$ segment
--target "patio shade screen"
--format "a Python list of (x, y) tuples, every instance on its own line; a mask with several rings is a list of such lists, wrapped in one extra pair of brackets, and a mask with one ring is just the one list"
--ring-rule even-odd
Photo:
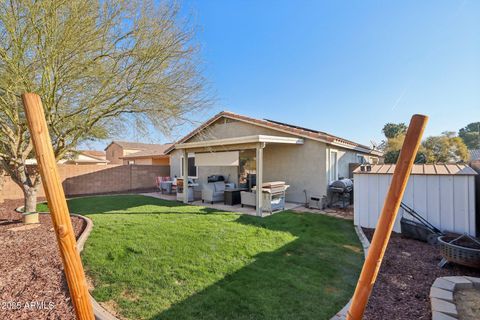
[(222, 152), (200, 153), (195, 153), (195, 162), (196, 166), (239, 166), (239, 151), (233, 151), (231, 152)]

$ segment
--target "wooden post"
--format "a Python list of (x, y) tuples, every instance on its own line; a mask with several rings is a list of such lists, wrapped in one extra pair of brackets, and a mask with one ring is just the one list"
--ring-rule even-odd
[(79, 253), (76, 248), (76, 241), (64, 193), (57, 170), (57, 166), (41, 100), (37, 94), (31, 93), (24, 93), (22, 97), (28, 124), (35, 150), (37, 160), (49, 208), (63, 263), (65, 273), (77, 320), (93, 320), (94, 316), (81, 259)]
[(394, 224), (398, 211), (413, 165), (428, 118), (423, 115), (414, 115), (411, 120), (395, 169), (392, 179), (375, 232), (353, 296), (351, 305), (347, 315), (347, 319), (352, 320), (358, 320), (362, 319), (365, 309), (379, 270)]

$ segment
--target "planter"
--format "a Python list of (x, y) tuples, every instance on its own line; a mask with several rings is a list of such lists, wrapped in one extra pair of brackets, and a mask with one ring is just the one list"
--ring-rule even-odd
[[(458, 264), (475, 268), (480, 268), (480, 249), (474, 248), (466, 245), (454, 244), (455, 240), (451, 241), (451, 237), (443, 236), (438, 237), (438, 243), (443, 257), (446, 261), (456, 263)], [(474, 243), (474, 241), (471, 242)]]
[(23, 221), (26, 224), (34, 224), (39, 223), (39, 216), (38, 212), (32, 212), (28, 213), (22, 213)]

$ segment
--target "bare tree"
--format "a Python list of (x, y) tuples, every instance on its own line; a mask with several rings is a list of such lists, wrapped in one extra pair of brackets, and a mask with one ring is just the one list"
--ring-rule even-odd
[(0, 164), (23, 191), (25, 196), (25, 211), (34, 211), (36, 206), (36, 196), (40, 181), (38, 173), (26, 165), (26, 160), (33, 155), (33, 148), (19, 96), (24, 92), (37, 92), (42, 98), (57, 160), (76, 147), (79, 142), (91, 139), (106, 138), (122, 129), (126, 119), (133, 120), (144, 129), (153, 127), (165, 133), (179, 121), (183, 121), (193, 112), (206, 105), (204, 80), (198, 70), (198, 51), (193, 37), (194, 33), (188, 22), (181, 19), (178, 6), (174, 3), (156, 4), (152, 1), (78, 0), (8, 0), (0, 3)]

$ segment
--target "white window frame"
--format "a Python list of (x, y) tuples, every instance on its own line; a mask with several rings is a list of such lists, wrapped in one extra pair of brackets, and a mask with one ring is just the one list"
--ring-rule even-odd
[[(180, 158), (180, 178), (183, 177), (183, 154)], [(195, 165), (196, 171), (196, 176), (188, 176), (188, 178), (197, 179), (198, 177), (198, 166)], [(189, 152), (188, 156), (189, 160), (191, 158), (195, 158), (195, 154), (192, 153), (191, 155)], [(187, 166), (188, 168), (188, 165)]]
[[(339, 173), (338, 170), (338, 164), (339, 160), (338, 155), (339, 154), (338, 150), (334, 149), (330, 149), (329, 156), (329, 160), (328, 158), (329, 163), (328, 178), (330, 183), (334, 181), (338, 180)], [(334, 177), (333, 178), (332, 165), (332, 153), (335, 153), (336, 155), (335, 172), (336, 176)]]

